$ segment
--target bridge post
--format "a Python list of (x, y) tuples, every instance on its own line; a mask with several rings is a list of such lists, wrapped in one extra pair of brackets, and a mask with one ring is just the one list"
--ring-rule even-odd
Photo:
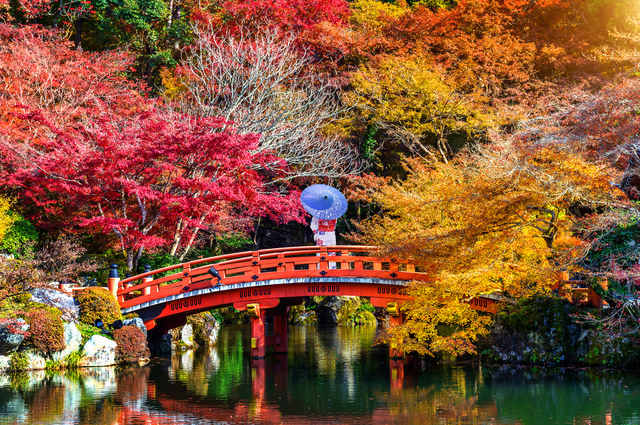
[(117, 264), (111, 264), (110, 269), (107, 285), (109, 290), (116, 299), (118, 298), (117, 294), (119, 281), (120, 281)]
[[(142, 289), (142, 295), (150, 295), (151, 293), (151, 288), (152, 287), (148, 286)], [(149, 282), (153, 280), (153, 276), (151, 275), (152, 276), (147, 276), (141, 279), (143, 284), (144, 283)], [(145, 273), (151, 271), (151, 266), (148, 264), (144, 266), (144, 271)]]
[[(402, 325), (403, 321), (403, 316), (399, 306), (399, 302), (390, 302), (387, 304), (387, 308), (389, 315), (389, 326), (393, 326)], [(393, 345), (390, 345), (390, 350), (389, 354), (391, 359), (403, 358), (403, 352), (398, 349)]]
[(266, 345), (265, 340), (265, 328), (264, 324), (265, 318), (265, 312), (259, 308), (259, 304), (249, 304), (247, 307), (247, 311), (251, 318), (251, 357), (254, 359), (261, 359), (265, 357), (265, 349)]
[(274, 317), (274, 334), (280, 336), (279, 342), (276, 342), (275, 347), (275, 353), (286, 353), (287, 351), (288, 332), (287, 325), (288, 325), (287, 320), (288, 307), (280, 306), (282, 307), (277, 308)]
[(390, 359), (390, 378), (391, 390), (394, 391), (401, 390), (404, 385), (404, 359)]

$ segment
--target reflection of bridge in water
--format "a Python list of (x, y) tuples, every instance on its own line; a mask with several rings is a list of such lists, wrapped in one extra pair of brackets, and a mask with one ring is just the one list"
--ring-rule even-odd
[[(403, 359), (389, 360), (390, 391), (375, 394), (387, 402), (372, 408), (370, 412), (361, 412), (347, 413), (333, 412), (325, 418), (308, 414), (304, 405), (299, 405), (296, 414), (292, 414), (290, 409), (285, 409), (276, 401), (275, 397), (285, 398), (290, 394), (287, 360), (287, 355), (276, 355), (273, 363), (265, 365), (264, 359), (252, 361), (251, 377), (252, 375), (251, 398), (242, 400), (232, 405), (220, 405), (209, 403), (197, 397), (192, 393), (186, 392), (179, 397), (174, 393), (170, 394), (163, 393), (159, 384), (148, 381), (145, 394), (145, 405), (156, 404), (162, 407), (162, 411), (146, 410), (137, 408), (135, 403), (123, 407), (121, 414), (121, 423), (160, 423), (169, 417), (216, 423), (305, 424), (315, 423), (402, 424), (407, 423), (438, 424), (444, 421), (448, 423), (466, 423), (463, 418), (473, 418), (477, 420), (488, 420), (497, 416), (498, 412), (495, 402), (488, 404), (477, 404), (477, 397), (456, 397), (446, 389), (437, 390), (429, 389), (425, 392), (417, 389), (416, 364)], [(405, 408), (391, 409), (385, 404), (401, 406), (412, 403), (417, 398), (422, 403), (428, 401), (426, 410), (412, 412)], [(273, 377), (273, 383), (277, 391), (269, 396), (266, 395), (266, 376)], [(408, 367), (413, 370), (405, 378), (404, 367)]]
[[(325, 296), (334, 295), (367, 297), (374, 306), (388, 308), (391, 326), (401, 324), (404, 319), (398, 305), (408, 300), (406, 285), (412, 281), (433, 281), (427, 270), (416, 270), (415, 266), (402, 259), (375, 256), (376, 247), (356, 246), (334, 246), (326, 247), (310, 246), (262, 250), (201, 259), (148, 272), (122, 280), (118, 277), (116, 269), (112, 269), (109, 280), (109, 287), (120, 303), (123, 313), (137, 313), (143, 320), (148, 329), (162, 333), (184, 324), (188, 315), (230, 305), (240, 311), (247, 311), (251, 319), (251, 353), (253, 358), (264, 358), (266, 345), (274, 345), (277, 353), (287, 352), (287, 317), (288, 307), (302, 303), (305, 296)], [(498, 296), (488, 295), (470, 300), (471, 308), (495, 313)], [(265, 320), (267, 316), (273, 317), (274, 335), (265, 335)], [(401, 355), (392, 349), (391, 356)]]

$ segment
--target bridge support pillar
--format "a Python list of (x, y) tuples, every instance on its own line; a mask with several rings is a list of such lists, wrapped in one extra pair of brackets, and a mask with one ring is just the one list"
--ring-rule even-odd
[(391, 390), (394, 391), (401, 390), (404, 385), (404, 359), (390, 359), (390, 380)]
[(287, 351), (288, 332), (287, 325), (288, 325), (287, 318), (287, 313), (288, 307), (280, 307), (274, 317), (274, 334), (280, 336), (276, 340), (275, 348), (275, 352), (281, 354), (286, 353)]
[[(389, 314), (389, 326), (395, 326), (403, 324), (403, 315), (399, 307), (398, 302), (389, 302), (387, 307)], [(398, 349), (391, 343), (389, 355), (393, 359), (398, 359), (404, 356), (403, 352)]]
[(265, 357), (265, 350), (266, 346), (265, 335), (265, 315), (264, 311), (260, 309), (258, 304), (250, 304), (248, 307), (248, 311), (251, 318), (251, 357), (254, 359), (261, 359)]

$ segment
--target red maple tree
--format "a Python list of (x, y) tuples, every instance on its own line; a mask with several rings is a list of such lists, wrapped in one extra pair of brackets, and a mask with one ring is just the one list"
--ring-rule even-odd
[(259, 135), (238, 135), (233, 130), (224, 128), (227, 123), (215, 118), (166, 117), (153, 111), (126, 118), (106, 116), (70, 131), (59, 130), (39, 112), (33, 112), (23, 118), (39, 123), (53, 133), (39, 139), (37, 148), (4, 142), (2, 151), (5, 167), (3, 183), (20, 190), (22, 199), (36, 205), (42, 212), (39, 218), (54, 217), (68, 228), (76, 227), (94, 232), (114, 233), (127, 256), (127, 267), (134, 270), (143, 251), (171, 245), (173, 251), (190, 246), (198, 230), (208, 228), (224, 231), (250, 226), (250, 217), (265, 216), (279, 223), (300, 218), (302, 213), (296, 190), (283, 195), (275, 188), (267, 186), (261, 172), (279, 160), (268, 152), (256, 152)]
[(15, 28), (0, 24), (0, 132), (0, 160), (4, 187), (15, 192), (41, 227), (72, 231), (104, 232), (114, 234), (127, 255), (127, 266), (132, 270), (143, 251), (167, 246), (172, 255), (187, 250), (193, 245), (200, 230), (206, 228), (222, 231), (250, 228), (253, 217), (269, 217), (280, 223), (299, 218), (302, 213), (295, 190), (265, 183), (278, 179), (273, 170), (287, 170), (287, 165), (268, 151), (256, 152), (259, 134), (238, 135), (231, 124), (217, 118), (194, 118), (189, 116), (163, 113), (160, 102), (146, 98), (124, 74), (131, 61), (122, 53), (85, 53), (74, 49), (52, 32), (31, 27)]

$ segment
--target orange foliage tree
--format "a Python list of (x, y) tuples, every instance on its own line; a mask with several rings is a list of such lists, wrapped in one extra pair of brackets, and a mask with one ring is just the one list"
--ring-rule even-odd
[[(415, 299), (403, 305), (407, 321), (401, 326), (391, 328), (380, 340), (395, 344), (405, 350), (431, 354), (441, 349), (455, 355), (475, 351), (474, 342), (479, 336), (487, 334), (492, 318), (471, 309), (467, 301), (482, 294), (499, 293), (516, 299), (549, 292), (559, 267), (566, 267), (582, 248), (582, 241), (569, 235), (574, 220), (568, 209), (577, 205), (593, 206), (618, 196), (620, 192), (608, 183), (608, 169), (590, 163), (575, 152), (568, 152), (554, 146), (523, 144), (514, 139), (501, 138), (489, 145), (466, 149), (452, 161), (448, 163), (407, 160), (407, 180), (380, 185), (373, 193), (373, 199), (385, 213), (360, 225), (363, 236), (354, 236), (357, 241), (381, 246), (385, 254), (409, 259), (434, 275), (434, 281), (427, 284), (415, 282), (410, 285), (410, 293)], [(450, 331), (442, 332), (441, 325), (449, 325)]]

